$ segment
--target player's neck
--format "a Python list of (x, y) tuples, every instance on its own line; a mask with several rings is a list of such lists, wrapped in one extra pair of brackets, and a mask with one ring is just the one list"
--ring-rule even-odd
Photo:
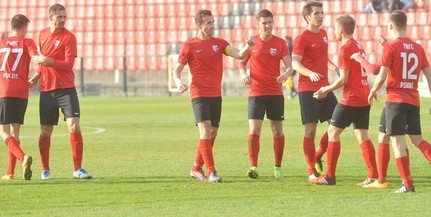
[(205, 34), (202, 34), (200, 31), (196, 37), (202, 40), (207, 40), (211, 37)]
[(51, 33), (55, 33), (60, 31), (62, 29), (60, 28), (51, 27), (50, 30)]
[(343, 45), (347, 43), (349, 40), (353, 38), (353, 35), (345, 35), (343, 36), (341, 41)]
[(308, 25), (307, 28), (308, 30), (314, 33), (318, 33), (320, 30), (320, 26)]
[(262, 39), (264, 41), (269, 41), (272, 37), (274, 35), (270, 34), (262, 34), (262, 32), (259, 36), (261, 40)]

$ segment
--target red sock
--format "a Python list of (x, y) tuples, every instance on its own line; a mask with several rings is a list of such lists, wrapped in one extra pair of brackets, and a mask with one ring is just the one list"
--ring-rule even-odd
[(360, 144), (362, 152), (362, 155), (369, 172), (368, 178), (378, 178), (378, 174), (376, 161), (375, 150), (373, 144), (370, 140), (368, 140)]
[(390, 148), (389, 144), (379, 143), (378, 148), (378, 152), (377, 157), (378, 165), (379, 183), (383, 183), (386, 182), (387, 172), (390, 159)]
[(315, 168), (315, 149), (314, 138), (303, 137), (303, 149), (304, 153), (308, 168), (308, 171), (309, 175), (314, 174), (312, 173), (317, 172)]
[(250, 134), (248, 138), (248, 150), (250, 165), (253, 166), (257, 166), (258, 164), (258, 157), (260, 149), (260, 135), (254, 135)]
[(44, 137), (40, 136), (38, 142), (39, 149), (41, 162), (42, 166), (42, 170), (48, 170), (50, 169), (49, 164), (50, 144), (51, 145), (50, 141), (50, 137)]
[(320, 140), (320, 142), (315, 154), (316, 162), (321, 160), (322, 156), (326, 153), (328, 146), (328, 134), (326, 130), (325, 132), (322, 136)]
[(413, 182), (411, 176), (409, 165), (409, 161), (408, 156), (403, 156), (405, 157), (397, 158), (396, 159), (396, 163), (398, 170), (399, 173), (403, 181), (403, 183), (406, 188), (411, 188), (413, 184), (412, 184)]
[(431, 162), (431, 146), (427, 141), (423, 140), (418, 146), (418, 147), (425, 157), (429, 162), (430, 164)]
[(81, 168), (82, 161), (83, 157), (83, 140), (81, 132), (77, 132), (73, 133), (70, 133), (70, 143), (72, 151), (73, 156), (74, 170), (75, 171)]
[(24, 153), (20, 147), (19, 143), (14, 137), (10, 136), (5, 141), (5, 142), (8, 147), (10, 152), (12, 152), (13, 156), (14, 154), (18, 160), (22, 162), (24, 158)]
[(200, 139), (198, 150), (200, 151), (200, 153), (202, 156), (204, 163), (206, 166), (209, 175), (211, 172), (215, 172), (215, 168), (213, 154), (211, 146), (211, 139)]
[[(17, 159), (15, 155), (10, 151), (8, 151), (8, 165), (6, 174), (8, 175), (13, 174), (14, 174), (14, 171), (16, 164)], [(17, 145), (20, 146), (20, 141), (17, 141)]]
[[(201, 154), (200, 153), (199, 149), (198, 148), (197, 153), (195, 159), (194, 166), (193, 164), (192, 170), (197, 171), (201, 169), (204, 164), (204, 162)], [(212, 140), (211, 138), (211, 148), (213, 148), (214, 147), (215, 139), (214, 137)]]
[(273, 146), (275, 161), (275, 166), (276, 166), (280, 167), (282, 163), (283, 156), (285, 143), (285, 136), (283, 135), (280, 137), (274, 137), (273, 140)]
[(334, 178), (336, 173), (336, 168), (337, 164), (341, 149), (341, 143), (339, 142), (328, 142), (327, 155), (327, 167), (326, 176), (329, 178)]

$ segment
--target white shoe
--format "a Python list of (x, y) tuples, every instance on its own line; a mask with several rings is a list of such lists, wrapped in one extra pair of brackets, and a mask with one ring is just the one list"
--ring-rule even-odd
[(82, 168), (79, 168), (79, 169), (73, 172), (73, 178), (78, 179), (91, 179), (92, 177), (87, 171)]
[(48, 170), (43, 170), (41, 175), (41, 179), (43, 180), (47, 180), (51, 179), (50, 171)]

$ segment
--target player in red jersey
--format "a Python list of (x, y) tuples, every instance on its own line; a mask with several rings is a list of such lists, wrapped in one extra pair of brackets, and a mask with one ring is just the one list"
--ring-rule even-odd
[(330, 85), (322, 87), (318, 91), (314, 93), (314, 98), (319, 99), (324, 98), (327, 94), (339, 88), (343, 87), (343, 91), (341, 99), (338, 103), (333, 113), (328, 131), (327, 166), (327, 170), (324, 176), (311, 180), (311, 182), (320, 185), (332, 185), (336, 184), (336, 168), (341, 149), (341, 145), (340, 136), (344, 129), (353, 123), (354, 130), (357, 140), (361, 147), (363, 156), (369, 173), (365, 181), (358, 184), (362, 186), (369, 184), (376, 180), (378, 177), (375, 155), (375, 149), (368, 135), (370, 107), (367, 98), (370, 90), (367, 77), (366, 71), (361, 67), (360, 63), (351, 58), (352, 54), (359, 53), (365, 57), (365, 53), (362, 47), (353, 37), (356, 23), (354, 19), (348, 15), (343, 15), (336, 18), (334, 28), (334, 34), (337, 41), (341, 41), (342, 45), (339, 52), (338, 59), (338, 65), (340, 69), (340, 77)]
[(406, 143), (405, 134), (409, 135), (411, 142), (427, 153), (431, 152), (431, 146), (422, 138), (420, 120), (420, 100), (417, 88), (421, 70), (428, 81), (428, 86), (431, 92), (431, 68), (427, 60), (424, 49), (420, 45), (408, 38), (406, 34), (407, 22), (407, 17), (405, 13), (401, 11), (394, 11), (389, 15), (388, 24), (388, 31), (393, 39), (384, 45), (382, 60), (382, 66), (368, 97), (369, 103), (372, 104), (377, 97), (377, 92), (383, 85), (386, 80), (386, 99), (384, 113), (384, 133), (391, 138), (398, 171), (402, 179), (402, 186), (395, 192), (400, 193), (415, 192), (410, 171), (410, 165), (408, 151), (408, 147)]
[[(176, 85), (180, 93), (187, 91), (189, 86), (181, 81), (181, 73), (187, 63), (188, 64), (192, 78), (190, 86), (190, 95), (196, 123), (199, 130), (199, 142), (197, 154), (194, 164), (190, 172), (191, 177), (201, 181), (207, 180), (210, 182), (222, 182), (221, 177), (217, 174), (214, 162), (213, 153), (212, 149), (216, 138), (221, 117), (221, 107), (222, 103), (221, 92), (221, 84), (223, 72), (223, 55), (230, 56), (238, 59), (242, 59), (254, 43), (253, 38), (248, 38), (244, 47), (240, 50), (232, 47), (228, 42), (223, 39), (213, 37), (215, 27), (214, 26), (215, 20), (210, 10), (198, 10), (195, 18), (195, 22), (198, 28), (198, 32), (197, 36), (185, 42), (181, 50), (177, 65), (174, 68), (173, 75)], [(209, 177), (204, 174), (202, 167), (205, 163)]]
[(29, 68), (32, 56), (37, 55), (37, 49), (33, 40), (25, 37), (27, 33), (28, 24), (30, 21), (25, 15), (17, 14), (11, 20), (11, 26), (12, 34), (7, 38), (0, 41), (0, 71), (1, 75), (0, 84), (0, 122), (2, 130), (2, 137), (9, 150), (9, 157), (6, 175), (1, 178), (3, 180), (14, 180), (14, 170), (17, 159), (22, 162), (23, 176), (24, 180), (30, 180), (32, 176), (31, 163), (32, 165), (32, 157), (24, 153), (20, 146), (20, 141), (19, 137), (21, 125), (24, 123), (24, 118), (28, 102), (29, 90), (30, 87), (28, 79), (29, 73)]
[(54, 4), (49, 8), (50, 23), (50, 27), (42, 30), (39, 37), (40, 55), (32, 60), (34, 63), (39, 65), (38, 75), (33, 79), (36, 83), (40, 77), (40, 92), (39, 112), (40, 116), (41, 132), (38, 142), (42, 167), (42, 179), (51, 179), (49, 160), (51, 141), (51, 137), (54, 126), (58, 124), (59, 114), (59, 108), (64, 115), (70, 135), (70, 143), (72, 151), (74, 168), (72, 176), (77, 179), (90, 179), (92, 176), (85, 170), (81, 167), (83, 155), (83, 140), (80, 127), (80, 109), (79, 102), (74, 82), (74, 75), (73, 68), (75, 59), (77, 55), (77, 43), (75, 35), (64, 27), (66, 20), (66, 10), (64, 6), (59, 4)]
[[(240, 63), (240, 71), (243, 82), (249, 86), (248, 109), (249, 130), (248, 141), (248, 150), (250, 165), (251, 166), (247, 174), (251, 178), (258, 178), (257, 168), (258, 164), (258, 156), (260, 148), (260, 138), (262, 125), (265, 114), (269, 120), (273, 136), (274, 164), (274, 176), (281, 179), (283, 175), (281, 168), (282, 161), (285, 143), (285, 139), (283, 131), (282, 122), (284, 119), (284, 98), (282, 89), (282, 85), (293, 73), (290, 56), (289, 49), (286, 43), (283, 39), (272, 34), (273, 26), (273, 14), (269, 10), (263, 9), (257, 13), (256, 18), (259, 34), (254, 36), (256, 43), (252, 49)], [(280, 74), (280, 61), (282, 61), (286, 68), (284, 72)], [(250, 72), (247, 74), (247, 63), (250, 62)]]
[[(337, 102), (335, 95), (331, 92), (323, 99), (317, 99), (313, 98), (313, 93), (319, 90), (321, 87), (329, 85), (328, 76), (328, 69), (339, 73), (339, 69), (328, 58), (328, 40), (326, 31), (320, 27), (323, 23), (323, 6), (321, 2), (311, 1), (305, 4), (302, 10), (302, 14), (307, 23), (307, 29), (295, 39), (292, 58), (292, 63), (293, 69), (300, 73), (298, 83), (298, 94), (301, 110), (301, 116), (302, 122), (305, 128), (305, 134), (303, 140), (303, 145), (304, 153), (308, 167), (309, 180), (319, 177), (322, 169), (321, 158), (326, 151), (328, 143), (328, 135), (326, 131), (321, 137), (319, 146), (316, 151), (314, 142), (318, 120), (319, 122), (329, 121)], [(316, 171), (316, 167), (320, 169)], [(316, 162), (318, 166), (315, 166)]]

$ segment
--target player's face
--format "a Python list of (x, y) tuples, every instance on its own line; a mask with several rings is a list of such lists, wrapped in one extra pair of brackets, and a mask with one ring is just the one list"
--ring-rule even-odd
[(273, 20), (271, 17), (260, 17), (257, 24), (261, 35), (272, 35), (273, 25), (274, 25)]
[(215, 25), (214, 26), (215, 21), (213, 16), (205, 16), (203, 19), (203, 24), (201, 24), (199, 28), (200, 28), (201, 32), (209, 37), (213, 36), (214, 35)]
[(51, 26), (52, 27), (54, 27), (56, 29), (64, 28), (64, 27), (66, 20), (66, 11), (62, 10), (63, 11), (58, 11), (57, 14), (56, 14), (50, 18)]
[(334, 34), (335, 38), (337, 41), (341, 41), (342, 39), (342, 30), (341, 26), (337, 23), (335, 23), (334, 28)]
[(313, 13), (312, 11), (311, 15), (307, 16), (307, 18), (309, 25), (315, 26), (318, 27), (322, 26), (323, 22), (323, 8), (319, 7), (312, 7)]

